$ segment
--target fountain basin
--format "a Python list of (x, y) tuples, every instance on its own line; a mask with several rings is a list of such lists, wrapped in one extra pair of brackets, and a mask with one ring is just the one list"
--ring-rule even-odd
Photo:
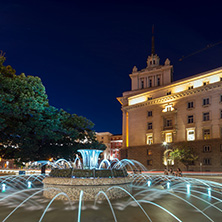
[[(44, 188), (57, 188), (53, 189), (44, 190), (43, 195), (47, 198), (52, 199), (55, 195), (59, 193), (64, 192), (68, 195), (71, 200), (78, 201), (79, 199), (80, 192), (82, 189), (84, 193), (83, 200), (88, 201), (94, 201), (96, 196), (100, 191), (104, 191), (107, 195), (109, 199), (114, 199), (121, 198), (127, 196), (126, 192), (120, 189), (116, 188), (112, 189), (107, 192), (107, 189), (113, 186), (117, 186), (123, 188), (129, 192), (131, 191), (131, 181), (132, 181), (129, 177), (109, 178), (64, 178), (52, 177), (48, 177), (43, 180)], [(67, 200), (67, 197), (62, 195), (56, 199)], [(106, 199), (104, 195), (99, 195), (98, 200), (102, 200)]]

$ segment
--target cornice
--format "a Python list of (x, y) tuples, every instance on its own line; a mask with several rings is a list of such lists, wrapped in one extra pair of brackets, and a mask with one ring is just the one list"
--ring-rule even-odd
[(165, 96), (157, 98), (155, 98), (151, 100), (147, 100), (146, 102), (135, 104), (136, 105), (126, 106), (122, 107), (122, 109), (127, 111), (132, 109), (136, 109), (142, 107), (152, 105), (161, 104), (174, 101), (175, 100), (186, 97), (191, 95), (200, 93), (210, 91), (216, 89), (222, 88), (222, 82), (216, 82), (216, 83), (203, 86), (189, 90)]

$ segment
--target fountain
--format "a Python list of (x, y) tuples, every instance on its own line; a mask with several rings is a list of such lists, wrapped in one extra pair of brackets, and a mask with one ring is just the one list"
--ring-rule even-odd
[[(95, 200), (96, 194), (101, 191), (105, 191), (111, 187), (117, 185), (125, 190), (130, 191), (131, 178), (128, 177), (127, 171), (125, 167), (115, 167), (111, 168), (109, 163), (109, 169), (100, 168), (98, 162), (99, 154), (103, 151), (92, 149), (82, 149), (77, 151), (81, 152), (82, 160), (82, 169), (78, 169), (75, 165), (65, 161), (66, 165), (65, 169), (61, 169), (58, 165), (55, 165), (51, 172), (49, 177), (46, 177), (43, 181), (45, 190), (43, 195), (47, 198), (52, 198), (56, 195), (61, 191), (67, 194), (67, 196), (60, 195), (57, 199), (63, 199), (78, 200), (82, 190), (84, 193), (83, 200), (87, 201), (91, 201)], [(123, 190), (119, 189), (110, 189), (106, 194), (106, 196), (102, 195), (98, 196), (101, 201), (106, 198), (113, 199), (121, 198), (127, 195)], [(46, 189), (48, 188), (58, 188), (56, 189)], [(60, 160), (61, 162), (66, 160)], [(58, 161), (55, 163), (58, 164)]]
[[(106, 164), (107, 169), (101, 169), (97, 161), (95, 165), (90, 164), (82, 165), (82, 170), (71, 166), (75, 165), (80, 166), (79, 164), (73, 164), (64, 160), (60, 160), (52, 163), (54, 173), (70, 171), (76, 176), (59, 178), (40, 175), (22, 175), (4, 176), (0, 177), (1, 192), (0, 195), (0, 220), (3, 222), (12, 222), (51, 221), (58, 222), (65, 219), (67, 222), (76, 221), (81, 222), (112, 221), (124, 222), (147, 221), (159, 222), (166, 221), (204, 221), (221, 222), (222, 212), (222, 184), (210, 181), (192, 178), (150, 174), (151, 173), (137, 173), (146, 169), (135, 160), (124, 160), (113, 162)], [(99, 184), (99, 189), (95, 192), (91, 190), (94, 196), (94, 201), (86, 201), (83, 196), (87, 196), (88, 189), (84, 190), (84, 187), (92, 189), (97, 186), (88, 183), (88, 180), (96, 181), (106, 179), (114, 180), (120, 178), (130, 182), (129, 189), (113, 183), (105, 184), (105, 190), (101, 184)], [(114, 174), (115, 170), (121, 170), (125, 173), (124, 169), (127, 170), (127, 176), (123, 177), (109, 178), (102, 177), (97, 178), (96, 173), (108, 170)], [(76, 194), (77, 198), (72, 198), (70, 190), (66, 191), (64, 187), (70, 187), (73, 183), (76, 190), (78, 185), (75, 180), (81, 180), (84, 185), (79, 185), (82, 189)], [(113, 199), (109, 192), (113, 192), (120, 191), (126, 194)], [(83, 178), (77, 177), (78, 169), (86, 174)], [(59, 185), (55, 182), (58, 178), (67, 183)], [(94, 177), (87, 176), (86, 172), (95, 172)], [(50, 180), (50, 186), (46, 185), (49, 178)], [(39, 183), (44, 182), (44, 187)], [(51, 194), (48, 198), (47, 193)]]

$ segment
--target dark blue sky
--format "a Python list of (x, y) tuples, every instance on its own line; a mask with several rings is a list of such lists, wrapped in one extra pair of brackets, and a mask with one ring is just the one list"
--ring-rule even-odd
[(222, 44), (210, 48), (202, 52), (189, 57), (180, 62), (179, 59), (212, 44), (222, 41), (221, 8), (213, 2), (201, 3), (193, 1), (175, 1), (113, 1), (102, 1), (48, 0), (40, 1), (9, 0), (0, 2), (0, 49), (6, 52), (7, 59), (6, 64), (10, 64), (17, 70), (17, 74), (23, 72), (27, 75), (39, 76), (46, 88), (50, 104), (58, 108), (62, 108), (66, 111), (87, 117), (95, 123), (95, 130), (99, 132), (108, 131), (114, 134), (121, 133), (122, 118), (121, 107), (116, 98), (122, 95), (122, 92), (130, 90), (130, 79), (128, 75), (135, 64), (140, 69), (145, 68), (147, 56), (151, 53), (151, 45), (152, 25), (155, 24), (155, 44), (156, 52), (160, 57), (162, 65), (168, 56), (174, 66), (174, 79), (177, 80), (204, 71), (222, 66)]

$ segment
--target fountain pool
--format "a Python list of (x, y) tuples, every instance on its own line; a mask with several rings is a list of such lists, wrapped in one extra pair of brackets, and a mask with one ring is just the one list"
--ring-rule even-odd
[[(122, 160), (115, 163), (106, 164), (110, 171), (111, 178), (104, 178), (109, 180), (109, 185), (90, 183), (90, 181), (101, 180), (95, 176), (99, 173), (105, 173), (101, 171), (95, 172), (96, 168), (92, 168), (90, 163), (84, 172), (85, 178), (76, 177), (77, 173), (68, 161), (62, 160), (64, 162), (61, 166), (58, 160), (54, 165), (59, 170), (65, 171), (69, 177), (49, 177), (41, 175), (34, 175), (4, 176), (0, 177), (0, 185), (1, 189), (0, 198), (0, 221), (5, 222), (30, 222), (34, 221), (59, 222), (63, 220), (67, 222), (71, 221), (84, 222), (107, 222), (111, 221), (126, 222), (141, 222), (148, 221), (152, 222), (197, 221), (203, 222), (208, 221), (217, 222), (221, 221), (222, 215), (222, 184), (209, 181), (191, 178), (160, 175), (152, 175), (145, 173), (137, 173), (145, 169), (140, 163), (132, 160)], [(116, 178), (129, 181), (126, 188), (115, 182)], [(79, 186), (78, 192), (70, 194), (70, 190), (63, 189), (74, 184), (74, 191)], [(117, 170), (122, 169), (124, 173), (118, 178), (119, 171), (114, 173), (113, 169)], [(63, 183), (59, 187), (55, 180), (59, 178)], [(44, 186), (49, 178), (51, 181), (51, 186)], [(81, 186), (75, 183), (75, 179), (82, 182)], [(92, 199), (87, 197), (88, 194), (94, 195)], [(111, 198), (114, 192), (116, 198)], [(92, 190), (88, 193), (87, 187)], [(70, 169), (73, 176), (70, 177)], [(126, 175), (124, 169), (127, 170)], [(75, 194), (75, 198), (71, 197)]]

